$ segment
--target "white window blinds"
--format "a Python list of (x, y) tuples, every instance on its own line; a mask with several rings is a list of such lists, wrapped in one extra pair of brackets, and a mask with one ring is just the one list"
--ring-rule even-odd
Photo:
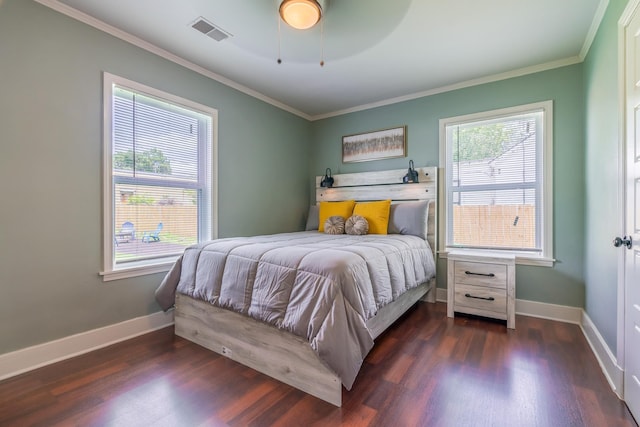
[(189, 245), (211, 238), (212, 196), (212, 136), (213, 116), (174, 101), (175, 97), (170, 100), (115, 83), (111, 87), (111, 169), (109, 179), (112, 185), (109, 203), (111, 237), (107, 236), (111, 247), (110, 265), (112, 270), (156, 263), (177, 257)]
[(467, 248), (515, 251), (542, 255), (544, 248), (544, 219), (543, 214), (544, 188), (544, 109), (537, 108), (529, 111), (491, 117), (469, 120), (453, 121), (445, 125), (446, 149), (447, 225), (446, 246), (450, 248)]

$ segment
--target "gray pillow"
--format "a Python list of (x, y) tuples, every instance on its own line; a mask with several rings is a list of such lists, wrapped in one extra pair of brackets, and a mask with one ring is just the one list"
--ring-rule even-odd
[(404, 202), (391, 205), (389, 218), (388, 229), (388, 234), (399, 234), (414, 235), (426, 240), (427, 237), (429, 201), (416, 201), (414, 202)]
[(359, 215), (353, 215), (347, 219), (345, 223), (345, 228), (346, 234), (353, 235), (363, 235), (367, 234), (369, 227), (368, 221), (363, 217)]
[(319, 228), (319, 207), (316, 205), (310, 205), (305, 230), (306, 231), (317, 231)]
[(332, 235), (340, 234), (344, 234), (345, 228), (345, 221), (344, 217), (340, 216), (331, 216), (325, 221), (324, 226), (324, 232), (327, 234), (334, 234)]

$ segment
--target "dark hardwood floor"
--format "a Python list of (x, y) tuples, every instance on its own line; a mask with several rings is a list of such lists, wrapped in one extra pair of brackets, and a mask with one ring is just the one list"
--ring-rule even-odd
[(337, 408), (173, 335), (173, 328), (167, 328), (0, 382), (0, 426), (13, 426), (325, 426), (582, 426), (637, 426), (626, 407), (612, 392), (578, 326), (517, 315), (515, 331), (506, 329), (504, 323), (469, 317), (446, 318), (446, 304), (429, 304), (420, 302), (379, 338), (365, 362), (351, 391), (343, 391), (343, 408)]

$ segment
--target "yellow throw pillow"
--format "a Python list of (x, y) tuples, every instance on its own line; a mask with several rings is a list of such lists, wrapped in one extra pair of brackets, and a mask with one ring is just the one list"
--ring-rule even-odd
[(324, 232), (324, 225), (327, 219), (332, 216), (342, 216), (345, 220), (351, 216), (355, 205), (355, 200), (347, 200), (349, 201), (333, 202), (319, 202), (319, 224), (318, 231)]
[(385, 200), (381, 201), (361, 203), (357, 203), (353, 211), (353, 215), (359, 215), (365, 218), (369, 225), (368, 234), (387, 234), (388, 225), (391, 200)]

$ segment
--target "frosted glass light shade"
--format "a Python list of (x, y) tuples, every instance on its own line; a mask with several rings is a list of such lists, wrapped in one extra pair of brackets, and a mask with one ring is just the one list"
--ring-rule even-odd
[(313, 0), (284, 0), (281, 4), (279, 10), (281, 18), (290, 26), (297, 29), (307, 29), (313, 27), (320, 19), (323, 11), (317, 1)]

